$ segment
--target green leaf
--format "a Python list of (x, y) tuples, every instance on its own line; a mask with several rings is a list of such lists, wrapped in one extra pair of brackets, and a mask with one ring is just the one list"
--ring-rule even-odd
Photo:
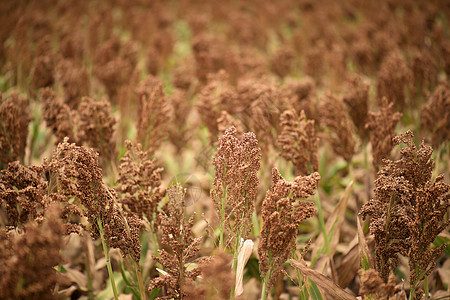
[(131, 294), (129, 293), (133, 294), (133, 300), (138, 300), (142, 299), (142, 298), (139, 291), (134, 288), (129, 287), (125, 287), (123, 291), (124, 294)]
[(441, 236), (437, 236), (435, 240), (433, 242), (434, 246), (439, 247), (442, 245), (446, 244), (446, 246), (444, 249), (444, 253), (448, 256), (450, 256), (450, 242), (449, 244), (450, 239), (447, 237)]
[(251, 278), (256, 278), (260, 283), (261, 281), (261, 279), (259, 271), (259, 260), (254, 257), (250, 257), (245, 267), (246, 271), (244, 274), (244, 281), (245, 281)]
[[(98, 295), (96, 299), (99, 300), (106, 300), (113, 299), (114, 295), (110, 279), (109, 281), (108, 279), (106, 288), (101, 292)], [(118, 293), (119, 293), (123, 290), (126, 285), (126, 284), (122, 278), (122, 274), (118, 272), (114, 272), (113, 274), (117, 289)]]
[(314, 300), (323, 300), (323, 298), (319, 289), (315, 283), (309, 279), (308, 278), (309, 288), (310, 286), (311, 298)]
[(363, 270), (369, 270), (370, 268), (369, 262), (366, 256), (364, 254), (364, 256), (361, 261), (361, 266)]
[(374, 264), (367, 244), (359, 216), (356, 217), (357, 222), (358, 242), (359, 253), (362, 269), (367, 270), (371, 268), (374, 268)]
[(122, 277), (122, 278), (126, 284), (127, 286), (131, 287), (136, 286), (130, 282), (128, 278), (129, 274), (126, 270), (124, 270), (122, 262), (120, 262), (120, 270)]
[(303, 286), (300, 290), (299, 296), (299, 300), (307, 300), (309, 299), (309, 295), (308, 288), (305, 286)]
[(326, 293), (333, 297), (333, 299), (350, 300), (356, 300), (356, 297), (355, 297), (340, 287), (321, 273), (311, 269), (302, 263), (297, 261), (293, 259), (290, 259), (289, 262), (292, 266), (302, 273), (302, 275), (308, 278), (310, 290), (311, 297), (315, 300), (316, 299), (321, 300), (322, 296), (318, 288), (318, 286)]
[(60, 273), (67, 273), (67, 270), (63, 267), (65, 266), (59, 265), (55, 267), (56, 271), (58, 271)]
[(142, 246), (141, 251), (141, 255), (139, 263), (139, 265), (142, 265), (144, 262), (147, 256), (147, 255), (150, 251), (149, 252), (150, 244), (150, 234), (146, 232), (142, 232), (140, 235), (140, 242)]
[(153, 289), (150, 293), (149, 299), (152, 300), (156, 299), (159, 293), (160, 289), (161, 288), (155, 288), (157, 289)]
[(394, 273), (396, 276), (398, 278), (406, 280), (407, 278), (407, 276), (398, 268), (397, 267), (394, 271)]

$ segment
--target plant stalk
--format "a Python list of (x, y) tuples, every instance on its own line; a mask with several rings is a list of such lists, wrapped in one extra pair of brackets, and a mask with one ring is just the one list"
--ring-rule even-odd
[(235, 282), (232, 288), (230, 296), (230, 299), (234, 299), (235, 297), (236, 279), (237, 268), (239, 252), (240, 239), (240, 235), (239, 233), (236, 237), (236, 241), (233, 253), (233, 266), (232, 264), (233, 271), (233, 275), (235, 279)]
[[(160, 257), (159, 252), (159, 247), (157, 235), (154, 231), (154, 225), (151, 221), (150, 223), (150, 233), (154, 249), (153, 248), (154, 254), (155, 256), (159, 258)], [(158, 262), (156, 262), (158, 268), (163, 269), (163, 266)]]
[(270, 279), (270, 268), (263, 280), (262, 287), (262, 291), (261, 300), (266, 300), (268, 295), (267, 286), (268, 286), (268, 282)]
[(320, 229), (324, 237), (325, 249), (326, 254), (330, 253), (330, 248), (328, 234), (326, 230), (325, 222), (321, 205), (319, 197), (317, 193), (316, 193), (314, 198), (318, 213), (318, 216)]
[(261, 300), (266, 300), (268, 296), (268, 283), (271, 277), (272, 263), (272, 256), (270, 252), (269, 251), (268, 264), (269, 267), (265, 277), (264, 277), (262, 285), (262, 291)]
[(135, 265), (136, 275), (138, 280), (139, 288), (142, 300), (146, 300), (146, 292), (144, 288), (144, 284), (143, 283), (141, 270), (139, 265), (133, 260), (133, 261)]
[(224, 249), (224, 240), (225, 220), (225, 205), (226, 207), (225, 199), (227, 199), (226, 190), (226, 188), (223, 188), (223, 196), (221, 200), (220, 214), (220, 218), (219, 237), (219, 247), (220, 249)]
[(93, 288), (91, 274), (90, 259), (88, 247), (88, 237), (85, 235), (83, 235), (84, 241), (84, 249), (86, 256), (85, 266), (87, 278), (88, 290), (88, 299), (90, 300), (94, 300)]
[(257, 238), (261, 235), (260, 234), (261, 229), (260, 229), (258, 217), (256, 211), (254, 211), (252, 215), (253, 231), (255, 238)]
[(105, 257), (108, 271), (113, 292), (115, 300), (118, 300), (118, 295), (116, 286), (114, 278), (111, 264), (109, 255), (109, 251), (108, 247), (104, 238), (104, 232), (101, 220), (99, 219), (98, 218), (97, 222), (99, 229), (100, 234)]

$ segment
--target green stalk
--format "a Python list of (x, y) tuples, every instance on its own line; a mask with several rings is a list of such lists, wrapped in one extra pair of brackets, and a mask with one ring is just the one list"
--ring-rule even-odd
[(233, 270), (233, 274), (235, 278), (234, 284), (232, 287), (230, 299), (234, 299), (235, 295), (236, 279), (236, 275), (238, 259), (239, 252), (240, 238), (241, 234), (239, 232), (236, 237), (236, 242), (233, 251), (233, 264), (232, 266)]
[(224, 241), (224, 236), (225, 218), (225, 200), (227, 196), (226, 195), (224, 191), (224, 198), (223, 196), (221, 200), (220, 217), (221, 217), (219, 231), (219, 248), (221, 249), (225, 248), (223, 246)]
[(258, 217), (256, 211), (254, 211), (252, 215), (253, 231), (255, 238), (257, 238), (261, 235), (260, 234), (261, 229), (260, 229)]
[(179, 285), (181, 293), (180, 294), (180, 298), (181, 300), (183, 299), (184, 281), (184, 267), (185, 265), (183, 253), (181, 253), (181, 261), (179, 261), (178, 269), (179, 271), (178, 285)]
[[(219, 248), (222, 249), (223, 249), (223, 245), (224, 231), (224, 224), (221, 222), (219, 230)], [(221, 214), (222, 216), (222, 213)]]
[(425, 286), (424, 285), (425, 291), (425, 295), (428, 297), (429, 292), (428, 287), (428, 276), (424, 276), (426, 273), (427, 272), (425, 268), (425, 270), (419, 270), (419, 268), (415, 263), (414, 268), (414, 269), (417, 275), (417, 281), (413, 282), (410, 282), (410, 287), (411, 285), (410, 292), (410, 299), (415, 299), (415, 293), (419, 285), (423, 278), (424, 282)]
[(425, 298), (428, 299), (429, 297), (429, 291), (428, 280), (428, 276), (425, 276), (424, 282), (424, 286)]
[(136, 275), (138, 280), (139, 288), (142, 300), (146, 300), (146, 294), (143, 283), (141, 270), (139, 265), (133, 260), (133, 261), (135, 265)]
[[(299, 292), (298, 299), (301, 300), (307, 299), (309, 298), (309, 294), (308, 292), (305, 296), (305, 288), (307, 292), (307, 288), (306, 286), (307, 282), (303, 279), (303, 277), (300, 272), (298, 268), (295, 268), (298, 282)], [(294, 248), (293, 252), (293, 256), (297, 261), (301, 261), (303, 259), (301, 255), (297, 255)]]
[(238, 254), (236, 253), (234, 253), (233, 258), (233, 274), (235, 278), (234, 282), (235, 282), (233, 286), (232, 287), (230, 295), (230, 299), (234, 299), (235, 297), (236, 279), (237, 264), (238, 258)]
[(318, 213), (319, 223), (320, 229), (324, 237), (325, 246), (325, 250), (327, 254), (330, 252), (329, 240), (328, 235), (325, 224), (323, 213), (320, 201), (318, 194), (316, 193), (314, 198)]
[[(154, 231), (154, 225), (151, 221), (150, 224), (150, 233), (152, 240), (152, 241), (154, 248), (154, 255), (159, 258), (160, 257), (159, 252), (159, 246), (157, 236), (155, 232)], [(163, 267), (158, 261), (157, 264), (158, 268), (163, 269)]]
[(85, 267), (87, 275), (88, 293), (88, 299), (90, 300), (94, 300), (93, 288), (92, 283), (92, 279), (90, 275), (90, 270), (89, 263), (86, 259), (85, 266)]
[(409, 299), (411, 300), (414, 300), (415, 296), (415, 287), (413, 286), (412, 285), (410, 291), (410, 295)]
[(118, 295), (113, 274), (112, 268), (109, 255), (109, 251), (108, 247), (104, 238), (104, 232), (101, 220), (97, 218), (97, 223), (98, 225), (103, 248), (107, 266), (108, 271), (114, 295), (115, 300), (118, 300)]
[[(152, 232), (151, 234), (152, 238), (152, 244), (153, 242), (155, 256), (159, 257), (159, 253), (158, 249), (159, 251), (158, 241), (156, 233)], [(153, 227), (152, 224), (151, 227)], [(152, 228), (151, 230), (153, 230)]]
[(268, 295), (267, 286), (270, 279), (270, 267), (269, 270), (263, 280), (262, 289), (262, 291), (261, 300), (266, 300)]
[[(140, 267), (138, 263), (137, 263), (131, 258), (134, 264), (135, 268), (136, 275), (138, 280), (139, 288), (141, 296), (141, 299), (146, 300), (146, 296), (143, 284), (142, 275)], [(124, 214), (123, 215), (123, 211), (109, 191), (110, 190), (106, 189), (114, 201), (115, 205), (118, 209), (121, 216), (123, 220), (128, 234), (131, 235), (131, 231), (127, 220)], [(115, 169), (115, 175), (117, 174), (117, 170), (115, 166), (115, 162), (114, 161), (110, 164), (113, 166), (113, 172)], [(152, 235), (153, 233), (153, 227), (152, 229)], [(156, 244), (155, 247), (157, 247)]]
[(271, 254), (269, 251), (268, 263), (269, 267), (266, 275), (263, 280), (262, 287), (262, 291), (261, 300), (266, 300), (268, 296), (268, 283), (271, 277), (272, 263), (272, 259)]
[[(390, 201), (386, 218), (385, 229), (386, 235), (384, 238), (387, 244), (389, 242), (390, 238), (390, 232), (389, 230), (391, 218), (391, 211), (394, 205), (395, 201), (395, 193), (391, 193)], [(384, 270), (385, 266), (385, 262), (382, 258), (381, 263), (381, 270)], [(411, 288), (411, 293), (413, 290), (413, 288)]]
[(87, 277), (88, 293), (88, 299), (90, 300), (94, 300), (93, 287), (91, 275), (90, 259), (88, 242), (89, 237), (87, 235), (83, 234), (83, 240), (84, 244), (83, 244), (86, 257), (85, 264), (85, 268)]
[(303, 295), (304, 297), (303, 291), (304, 287), (303, 282), (300, 271), (297, 268), (296, 270), (296, 274), (298, 282), (298, 286), (300, 290), (299, 295), (299, 299), (304, 299), (304, 298)]

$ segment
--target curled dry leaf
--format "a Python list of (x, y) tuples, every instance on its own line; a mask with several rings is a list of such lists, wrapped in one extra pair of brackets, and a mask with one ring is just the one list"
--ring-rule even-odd
[(335, 299), (346, 300), (356, 300), (357, 298), (352, 295), (341, 288), (329, 279), (320, 273), (311, 269), (307, 267), (301, 263), (293, 259), (288, 260), (292, 266), (299, 270), (302, 275), (306, 276), (311, 280), (320, 288)]
[(358, 237), (359, 244), (358, 244), (360, 260), (361, 264), (363, 268), (369, 267), (370, 268), (374, 268), (374, 265), (372, 257), (368, 247), (364, 233), (361, 225), (361, 221), (359, 216), (356, 217), (357, 221), (357, 225)]

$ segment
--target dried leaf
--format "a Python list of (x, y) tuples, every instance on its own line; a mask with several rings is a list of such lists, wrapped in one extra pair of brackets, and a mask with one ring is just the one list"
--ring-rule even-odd
[[(327, 234), (332, 234), (330, 245), (330, 256), (334, 255), (337, 245), (339, 241), (341, 227), (345, 219), (345, 213), (348, 205), (348, 201), (350, 197), (350, 193), (353, 185), (353, 181), (351, 181), (347, 187), (342, 197), (332, 213), (328, 218), (327, 222), (325, 226)], [(313, 249), (312, 253), (312, 257), (316, 257), (317, 253), (320, 248), (320, 245), (324, 245), (324, 237), (322, 233), (318, 237), (315, 244), (319, 246)]]
[(323, 290), (335, 299), (350, 300), (356, 300), (357, 298), (352, 295), (344, 290), (334, 283), (329, 279), (320, 273), (309, 268), (294, 259), (290, 259), (289, 261), (291, 265), (299, 270), (303, 275), (307, 277)]
[(358, 243), (360, 260), (362, 266), (365, 270), (370, 268), (373, 269), (374, 265), (373, 260), (366, 241), (361, 224), (361, 221), (359, 216), (357, 216), (357, 228), (359, 244)]
[(77, 270), (66, 267), (65, 266), (66, 272), (66, 274), (65, 274), (70, 280), (78, 285), (79, 289), (83, 291), (87, 291), (88, 290), (87, 285), (87, 279), (86, 274), (84, 274)]
[(337, 271), (339, 275), (338, 281), (338, 285), (343, 288), (347, 287), (350, 284), (360, 268), (360, 263), (358, 250), (358, 246), (356, 244), (343, 258), (340, 265), (338, 266)]
[(238, 259), (237, 264), (235, 290), (235, 294), (236, 296), (240, 296), (243, 292), (244, 291), (243, 282), (244, 268), (248, 261), (252, 253), (254, 245), (254, 243), (252, 240), (248, 239), (244, 242), (242, 238), (241, 239), (241, 244), (239, 248)]
[(58, 291), (58, 295), (63, 296), (69, 298), (77, 289), (78, 288), (74, 285), (72, 285), (68, 288), (64, 289)]

